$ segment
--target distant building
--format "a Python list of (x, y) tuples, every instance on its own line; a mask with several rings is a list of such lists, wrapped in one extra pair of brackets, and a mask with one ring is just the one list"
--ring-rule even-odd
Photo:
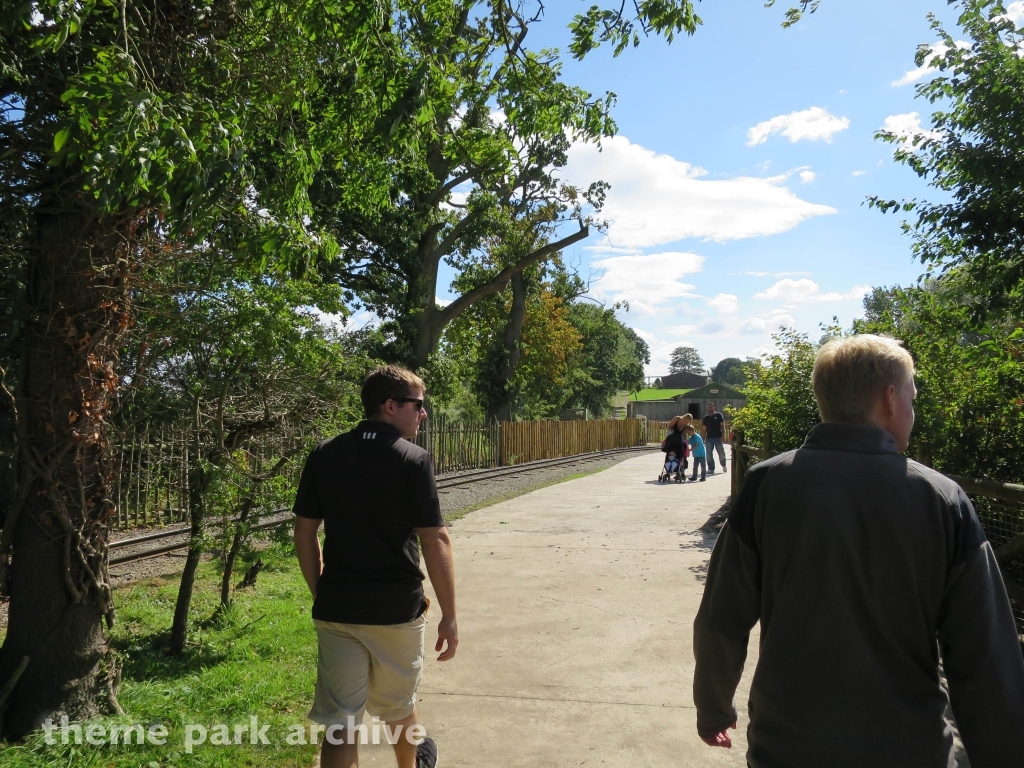
[(717, 410), (729, 417), (731, 412), (745, 407), (747, 399), (745, 393), (726, 385), (711, 382), (674, 398), (679, 408), (680, 413), (689, 412), (698, 420), (706, 414), (708, 403), (714, 403)]
[(701, 387), (708, 383), (709, 379), (705, 375), (687, 372), (679, 372), (665, 375), (661, 377), (661, 383), (660, 388), (665, 389), (692, 389)]
[(733, 411), (740, 409), (746, 405), (746, 397), (744, 393), (730, 386), (710, 382), (670, 399), (649, 401), (629, 401), (627, 414), (629, 418), (642, 417), (656, 421), (668, 421), (675, 416), (690, 412), (698, 421), (706, 412), (708, 402), (715, 403), (716, 409), (724, 413), (728, 419)]

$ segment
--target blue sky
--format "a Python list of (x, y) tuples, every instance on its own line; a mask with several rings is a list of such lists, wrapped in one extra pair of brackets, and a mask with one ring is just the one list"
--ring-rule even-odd
[[(670, 350), (683, 343), (695, 346), (709, 365), (725, 357), (757, 355), (771, 349), (771, 333), (784, 323), (817, 338), (820, 324), (836, 315), (844, 326), (861, 313), (861, 299), (868, 286), (912, 283), (921, 272), (896, 217), (868, 209), (863, 201), (872, 194), (890, 198), (935, 196), (909, 169), (892, 162), (892, 148), (872, 137), (882, 126), (915, 127), (914, 111), (927, 129), (930, 106), (914, 97), (916, 47), (936, 40), (925, 16), (933, 11), (952, 29), (956, 11), (939, 0), (862, 1), (824, 0), (819, 11), (788, 30), (780, 27), (786, 2), (765, 10), (762, 0), (715, 0), (698, 5), (704, 24), (694, 36), (669, 44), (654, 38), (616, 58), (601, 48), (581, 62), (565, 61), (565, 79), (598, 94), (610, 90), (619, 95), (615, 114), (620, 134), (600, 151), (584, 146), (574, 148), (565, 176), (581, 184), (601, 178), (612, 184), (605, 215), (611, 221), (607, 236), (596, 234), (566, 255), (592, 280), (591, 297), (603, 302), (628, 301), (632, 309), (621, 318), (651, 344), (650, 376), (666, 372)], [(527, 40), (534, 47), (567, 47), (567, 21), (592, 3), (558, 0)]]

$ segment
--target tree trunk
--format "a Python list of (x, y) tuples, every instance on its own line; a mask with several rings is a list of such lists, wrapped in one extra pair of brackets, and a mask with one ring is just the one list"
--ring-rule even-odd
[(515, 374), (516, 368), (522, 355), (522, 350), (520, 344), (526, 309), (527, 293), (526, 283), (522, 272), (517, 272), (511, 280), (512, 290), (512, 303), (505, 331), (504, 350), (500, 360), (492, 390), (496, 396), (488, 409), (488, 419), (511, 420), (511, 394), (509, 386)]
[[(109, 459), (106, 427), (117, 385), (117, 354), (128, 319), (126, 280), (130, 258), (128, 228), (82, 211), (38, 214), (25, 296), (31, 311), (25, 330), (24, 358), (17, 392), (19, 464), (18, 485), (0, 537), (0, 591), (9, 595), (9, 627), (0, 655), (0, 688), (10, 680), (26, 655), (30, 660), (0, 712), (0, 736), (16, 740), (52, 716), (79, 720), (117, 711), (118, 664), (108, 645), (101, 621), (113, 624), (114, 615), (107, 573), (108, 520), (116, 513), (110, 494), (115, 472)], [(39, 210), (61, 210), (65, 201), (51, 200)]]
[(249, 531), (247, 524), (249, 516), (255, 504), (255, 498), (250, 496), (244, 500), (235, 529), (231, 546), (225, 558), (224, 569), (221, 588), (221, 608), (226, 608), (230, 605), (231, 587), (231, 582), (234, 564)]
[(196, 464), (192, 472), (189, 485), (190, 531), (189, 548), (182, 574), (171, 628), (170, 651), (175, 654), (181, 653), (184, 649), (187, 637), (188, 615), (194, 587), (195, 576), (202, 552), (205, 515), (205, 498), (212, 479), (200, 460), (201, 455), (200, 430), (201, 426), (199, 413), (200, 395), (196, 394), (193, 406), (193, 454), (196, 458)]

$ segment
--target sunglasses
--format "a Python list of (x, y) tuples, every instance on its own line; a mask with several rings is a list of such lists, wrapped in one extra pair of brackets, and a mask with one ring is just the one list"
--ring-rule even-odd
[(423, 409), (424, 399), (409, 398), (388, 398), (397, 403), (414, 403), (417, 411)]

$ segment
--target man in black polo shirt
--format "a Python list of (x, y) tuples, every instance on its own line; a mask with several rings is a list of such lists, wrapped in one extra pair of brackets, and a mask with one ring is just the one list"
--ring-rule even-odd
[(707, 413), (702, 420), (705, 431), (705, 443), (707, 450), (708, 471), (713, 474), (716, 470), (714, 455), (717, 450), (723, 472), (727, 471), (723, 441), (724, 414), (716, 411), (714, 403), (707, 403)]
[[(303, 470), (293, 510), (296, 515), (295, 542), (300, 566), (314, 599), (312, 615), (318, 632), (318, 673), (314, 703), (309, 718), (327, 727), (319, 764), (324, 768), (358, 766), (358, 730), (365, 710), (386, 722), (399, 768), (434, 768), (438, 757), (433, 739), (423, 738), (416, 711), (416, 692), (422, 671), (427, 601), (423, 593), (420, 549), (441, 609), (436, 646), (440, 662), (454, 657), (458, 643), (452, 550), (440, 509), (431, 463), (426, 451), (410, 442), (427, 414), (422, 405), (426, 386), (420, 378), (399, 366), (385, 366), (370, 371), (360, 393), (367, 418), (352, 431), (321, 443), (311, 452)], [(322, 552), (317, 532), (322, 521), (326, 530)]]

